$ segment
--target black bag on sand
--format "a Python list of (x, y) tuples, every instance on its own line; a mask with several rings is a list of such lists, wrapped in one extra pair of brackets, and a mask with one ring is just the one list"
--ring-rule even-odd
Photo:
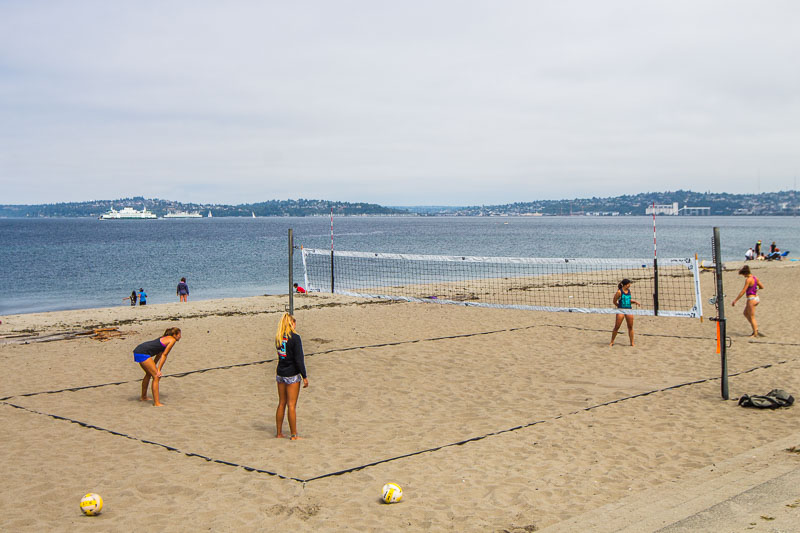
[(739, 398), (738, 405), (745, 407), (749, 407), (765, 409), (776, 409), (782, 407), (790, 407), (794, 402), (794, 397), (783, 390), (779, 389), (774, 389), (765, 395), (744, 395)]

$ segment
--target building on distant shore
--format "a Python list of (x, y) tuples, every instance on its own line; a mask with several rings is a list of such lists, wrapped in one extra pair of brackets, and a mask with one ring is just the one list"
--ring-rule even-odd
[(660, 205), (654, 204), (646, 208), (646, 215), (671, 215), (675, 216), (680, 214), (679, 206), (678, 202), (674, 202), (671, 204)]
[(710, 216), (711, 212), (711, 207), (693, 207), (685, 206), (681, 208), (679, 214), (685, 216)]
[(678, 202), (673, 202), (672, 204), (656, 205), (651, 205), (646, 208), (646, 215), (662, 215), (677, 216), (681, 215), (686, 216), (707, 216), (711, 214), (711, 207), (691, 207), (686, 205), (681, 209)]

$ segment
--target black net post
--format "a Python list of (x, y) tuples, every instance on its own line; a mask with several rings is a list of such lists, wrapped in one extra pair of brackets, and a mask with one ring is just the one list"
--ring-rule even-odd
[(727, 343), (724, 294), (723, 290), (721, 249), (719, 228), (714, 226), (712, 243), (713, 248), (716, 284), (716, 290), (715, 303), (717, 311), (717, 315), (716, 320), (718, 324), (719, 337), (718, 340), (720, 350), (721, 366), (721, 393), (724, 400), (729, 400), (729, 389), (727, 363)]
[(294, 248), (293, 241), (293, 229), (289, 227), (288, 232), (288, 267), (289, 289), (289, 313), (293, 315), (294, 314), (293, 297), (294, 293), (293, 270), (293, 252)]
[(653, 263), (654, 267), (653, 296), (654, 316), (658, 316), (659, 306), (658, 276), (658, 267), (657, 258), (655, 258)]

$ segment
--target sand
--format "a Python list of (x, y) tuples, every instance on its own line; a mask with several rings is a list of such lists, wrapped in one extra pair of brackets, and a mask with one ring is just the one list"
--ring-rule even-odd
[[(302, 441), (275, 439), (274, 330), (289, 298), (278, 296), (4, 316), (0, 328), (0, 408), (2, 484), (0, 495), (0, 531), (257, 531), (289, 528), (302, 531), (407, 530), (460, 531), (653, 531), (669, 526), (674, 531), (799, 531), (800, 491), (779, 491), (725, 522), (693, 515), (725, 501), (747, 491), (792, 479), (800, 465), (800, 455), (786, 450), (800, 444), (800, 406), (771, 411), (741, 409), (733, 399), (781, 387), (800, 398), (798, 263), (752, 263), (765, 287), (757, 314), (764, 337), (752, 340), (740, 306), (729, 306), (744, 282), (733, 269), (726, 272), (731, 401), (721, 400), (714, 322), (687, 318), (636, 317), (636, 347), (630, 347), (624, 330), (609, 348), (613, 317), (365, 300), (320, 294), (296, 296), (294, 306), (307, 358), (310, 387), (302, 390), (297, 410)], [(177, 325), (184, 335), (168, 358), (161, 387), (163, 409), (138, 400), (142, 371), (132, 360), (131, 348)], [(106, 503), (100, 517), (82, 517), (77, 504), (86, 492), (101, 493)], [(379, 503), (381, 486), (390, 480), (404, 487), (404, 501), (393, 505)], [(713, 274), (701, 274), (704, 300), (712, 295)], [(117, 329), (105, 338), (80, 334), (104, 327)]]

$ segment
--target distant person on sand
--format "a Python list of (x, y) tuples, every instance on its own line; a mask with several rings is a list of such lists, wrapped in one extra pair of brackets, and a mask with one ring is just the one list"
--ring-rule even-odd
[(761, 255), (761, 244), (762, 244), (760, 240), (758, 240), (755, 246), (754, 253), (755, 256), (757, 257)]
[(130, 293), (132, 294), (128, 297), (123, 298), (123, 301), (128, 300), (130, 300), (130, 305), (132, 306), (136, 306), (137, 300), (137, 294), (135, 289)]
[(173, 347), (181, 338), (181, 329), (172, 327), (174, 328), (168, 328), (160, 338), (142, 343), (135, 348), (133, 352), (134, 356), (134, 361), (140, 364), (145, 373), (142, 384), (140, 401), (147, 401), (151, 399), (147, 397), (147, 389), (152, 377), (153, 406), (161, 406), (159, 395), (159, 383), (162, 376), (162, 369), (169, 353)]
[(282, 316), (275, 337), (275, 342), (278, 358), (276, 373), (276, 378), (279, 400), (276, 412), (276, 438), (284, 438), (282, 430), (285, 413), (288, 409), (288, 417), (291, 440), (299, 440), (296, 421), (296, 406), (299, 395), (301, 378), (303, 383), (303, 388), (308, 387), (308, 382), (301, 339), (296, 330), (296, 319), (286, 311)]
[(139, 305), (142, 306), (146, 305), (147, 301), (147, 295), (143, 288), (139, 288)]
[(182, 277), (178, 285), (177, 284), (177, 289), (176, 294), (179, 296), (180, 302), (188, 302), (189, 289), (185, 277)]
[[(630, 289), (631, 281), (628, 279), (623, 279), (618, 286), (618, 290), (615, 294), (613, 300), (614, 306), (620, 309), (632, 309), (632, 304), (641, 305), (638, 301), (632, 299)], [(630, 345), (634, 347), (634, 336), (633, 323), (634, 319), (633, 315), (627, 314), (617, 314), (611, 339), (610, 346), (614, 346), (614, 342), (623, 320), (623, 318), (626, 322), (630, 341)]]
[(770, 254), (775, 253), (777, 249), (776, 243), (777, 242), (773, 241), (770, 246)]
[(753, 248), (748, 248), (748, 249), (745, 253), (745, 259), (746, 261), (753, 260), (754, 258), (754, 252)]
[(297, 293), (306, 293), (305, 289), (302, 287), (297, 284), (299, 283), (294, 283), (294, 288)]
[(737, 297), (732, 301), (732, 306), (735, 306), (736, 302), (746, 294), (747, 296), (747, 302), (743, 314), (750, 324), (753, 330), (751, 337), (755, 338), (759, 337), (758, 326), (755, 316), (755, 310), (760, 301), (757, 291), (764, 288), (763, 284), (759, 281), (757, 277), (751, 274), (749, 266), (745, 265), (739, 270), (739, 274), (746, 278), (744, 286)]

